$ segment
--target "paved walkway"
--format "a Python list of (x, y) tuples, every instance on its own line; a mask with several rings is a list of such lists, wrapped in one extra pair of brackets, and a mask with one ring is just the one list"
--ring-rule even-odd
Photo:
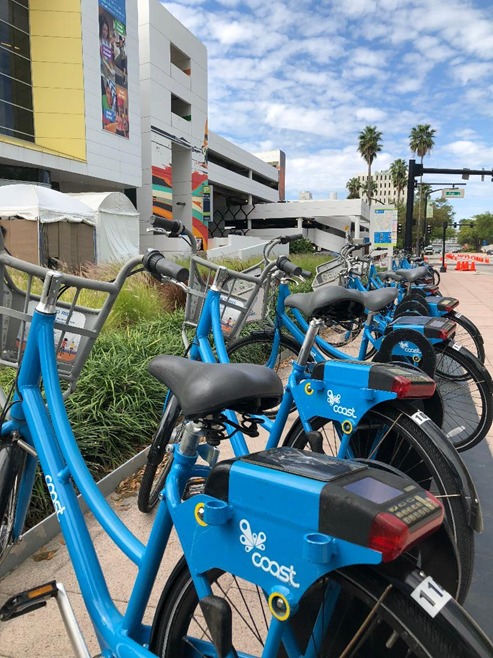
[[(493, 433), (490, 438), (465, 456), (478, 487), (483, 506), (486, 530), (477, 539), (477, 551), (475, 575), (466, 607), (489, 635), (493, 638), (493, 620), (491, 616), (491, 593), (493, 586), (493, 462)], [(92, 655), (98, 653), (98, 647), (68, 556), (63, 540), (60, 536), (50, 542), (43, 550), (0, 581), (0, 602), (24, 589), (55, 579), (64, 583)], [(40, 658), (64, 658), (72, 654), (56, 604), (52, 601), (47, 607), (8, 623), (0, 625), (0, 658), (23, 658), (29, 656)], [(478, 325), (485, 339), (488, 365), (493, 373), (493, 277), (488, 273), (482, 274), (449, 272), (442, 277), (441, 289), (443, 294), (461, 299), (460, 310)], [(100, 561), (116, 604), (123, 611), (129, 598), (136, 568), (110, 541), (90, 513), (87, 519)], [(116, 512), (141, 541), (146, 541), (153, 519), (138, 513), (135, 497), (123, 497), (113, 494), (109, 499)], [(146, 621), (151, 622), (161, 592), (168, 576), (180, 555), (180, 549), (177, 538), (173, 536), (163, 561), (146, 616)], [(251, 443), (252, 450), (262, 448), (262, 438)], [(230, 456), (223, 450), (223, 458)]]

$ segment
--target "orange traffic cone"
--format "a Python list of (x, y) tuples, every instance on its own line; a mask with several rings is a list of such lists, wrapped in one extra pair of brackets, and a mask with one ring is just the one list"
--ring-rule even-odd
[(465, 271), (469, 271), (470, 267), (469, 268), (470, 264), (468, 260), (466, 260), (464, 264), (465, 265), (464, 270)]
[(456, 262), (455, 271), (460, 271), (461, 269), (461, 263), (458, 259)]
[(469, 270), (473, 272), (477, 271), (476, 270), (476, 264), (474, 260), (472, 260), (470, 266)]

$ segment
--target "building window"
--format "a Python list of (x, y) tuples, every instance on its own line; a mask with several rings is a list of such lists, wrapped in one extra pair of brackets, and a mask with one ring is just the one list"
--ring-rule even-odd
[(3, 0), (0, 4), (0, 133), (9, 136), (28, 141), (34, 142), (34, 123), (32, 93), (28, 0)]
[(191, 75), (191, 59), (184, 53), (174, 45), (175, 44), (170, 43), (170, 59), (172, 64), (181, 70), (187, 75)]
[(173, 94), (171, 96), (171, 112), (179, 116), (188, 121), (191, 121), (191, 105), (185, 101), (178, 97)]

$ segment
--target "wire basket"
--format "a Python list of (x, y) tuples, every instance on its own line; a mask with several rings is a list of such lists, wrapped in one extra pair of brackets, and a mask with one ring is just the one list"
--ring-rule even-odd
[(312, 289), (315, 290), (322, 286), (330, 284), (338, 284), (344, 267), (344, 262), (340, 259), (335, 259), (322, 264), (317, 267), (315, 276), (312, 283)]
[[(64, 275), (64, 283), (70, 288), (73, 295), (71, 302), (58, 300), (54, 328), (56, 357), (59, 377), (71, 383), (70, 390), (74, 390), (76, 382), (85, 363), (129, 271), (140, 259), (132, 259), (122, 270), (114, 282), (101, 282), (70, 275)], [(0, 315), (1, 337), (0, 365), (16, 368), (20, 367), (25, 349), (34, 312), (41, 296), (35, 290), (40, 290), (39, 279), (43, 280), (49, 270), (14, 258), (0, 250), (0, 276), (3, 283), (0, 287)], [(105, 293), (102, 298), (103, 302), (100, 308), (90, 308), (78, 303), (81, 293), (85, 288)]]
[[(259, 283), (255, 284), (238, 278), (238, 273), (230, 269), (222, 268), (224, 273), (222, 277), (220, 310), (223, 335), (227, 338), (235, 337), (247, 323), (262, 322), (268, 311), (268, 296), (266, 292), (270, 287), (271, 276), (267, 276), (262, 282), (260, 278), (265, 264), (262, 262), (245, 269), (241, 273), (259, 278)], [(209, 270), (201, 259), (201, 269), (205, 271), (204, 275), (200, 272), (192, 256), (190, 269), (189, 286), (185, 310), (185, 323), (190, 326), (197, 326), (201, 316), (206, 296), (216, 276), (217, 269), (212, 267)]]

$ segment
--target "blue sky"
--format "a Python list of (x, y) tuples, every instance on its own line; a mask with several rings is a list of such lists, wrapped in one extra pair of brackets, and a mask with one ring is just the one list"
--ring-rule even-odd
[[(493, 21), (491, 1), (437, 0), (323, 0), (316, 2), (302, 0), (180, 0), (162, 3), (207, 46), (209, 58), (209, 127), (252, 152), (281, 147), (287, 154), (287, 198), (296, 198), (300, 190), (311, 190), (315, 198), (326, 198), (331, 191), (338, 191), (340, 199), (346, 196), (345, 184), (351, 176), (367, 168), (356, 151), (358, 132), (367, 124), (376, 125), (383, 133), (383, 149), (373, 167), (384, 170), (396, 157), (410, 158), (408, 139), (411, 126), (427, 122), (437, 129), (436, 148), (425, 161), (429, 166), (493, 168)], [(493, 182), (468, 182), (465, 199), (453, 202), (459, 219), (493, 208)]]

